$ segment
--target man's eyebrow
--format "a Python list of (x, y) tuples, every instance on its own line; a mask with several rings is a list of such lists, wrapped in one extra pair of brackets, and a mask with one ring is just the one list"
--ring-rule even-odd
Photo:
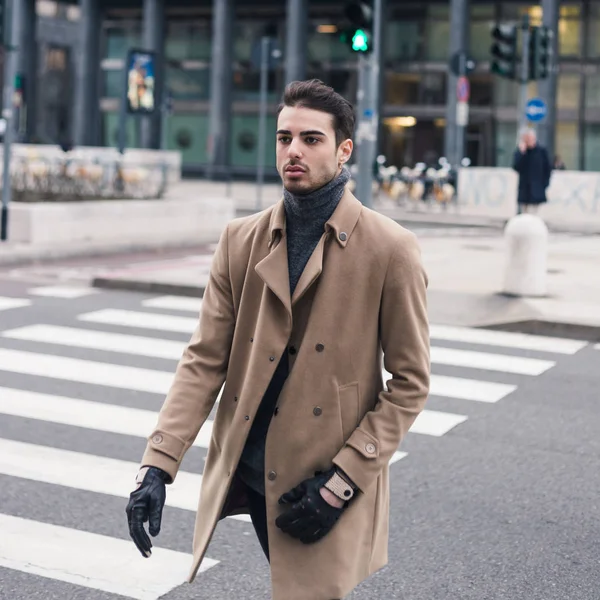
[[(321, 136), (326, 137), (325, 133), (318, 130), (307, 130), (300, 132), (301, 137), (302, 136), (313, 135), (317, 135)], [(279, 130), (275, 133), (278, 135), (292, 135), (291, 131), (287, 130)]]

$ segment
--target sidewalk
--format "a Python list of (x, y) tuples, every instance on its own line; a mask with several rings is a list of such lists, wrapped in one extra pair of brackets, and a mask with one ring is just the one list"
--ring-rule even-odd
[[(428, 294), (430, 319), (434, 323), (461, 326), (482, 326), (600, 341), (600, 278), (598, 274), (598, 258), (600, 250), (600, 236), (575, 236), (555, 233), (550, 239), (548, 267), (548, 296), (544, 298), (515, 298), (502, 295), (504, 260), (504, 239), (500, 236), (488, 236), (469, 239), (460, 237), (420, 237), (423, 259), (429, 278)], [(96, 276), (92, 282), (95, 287), (125, 289), (167, 294), (201, 296), (208, 279), (211, 254), (200, 254), (172, 260), (154, 262)]]

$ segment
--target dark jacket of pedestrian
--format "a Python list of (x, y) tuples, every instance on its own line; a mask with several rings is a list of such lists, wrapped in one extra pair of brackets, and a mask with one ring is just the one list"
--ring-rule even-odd
[(546, 189), (549, 185), (552, 168), (546, 149), (539, 145), (535, 145), (534, 147), (526, 149), (524, 153), (517, 149), (514, 154), (513, 165), (513, 169), (519, 173), (518, 200), (518, 204), (538, 204), (547, 202), (546, 193)]

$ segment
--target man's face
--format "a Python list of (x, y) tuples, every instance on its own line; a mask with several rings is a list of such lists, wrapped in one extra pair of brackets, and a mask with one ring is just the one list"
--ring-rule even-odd
[(277, 168), (286, 190), (297, 195), (305, 195), (324, 186), (340, 173), (342, 166), (351, 156), (353, 145), (350, 139), (343, 141), (338, 148), (335, 141), (334, 118), (331, 114), (307, 108), (285, 106), (279, 115), (277, 127), (277, 144), (276, 148)]
[(527, 132), (524, 137), (524, 140), (528, 148), (532, 148), (535, 147), (536, 143), (536, 134), (533, 132)]

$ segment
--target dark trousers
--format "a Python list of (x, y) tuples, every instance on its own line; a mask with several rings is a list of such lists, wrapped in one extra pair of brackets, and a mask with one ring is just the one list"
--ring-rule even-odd
[(265, 497), (248, 487), (247, 488), (247, 495), (250, 514), (250, 517), (260, 544), (268, 561), (269, 559), (269, 549), (267, 523), (266, 506)]

